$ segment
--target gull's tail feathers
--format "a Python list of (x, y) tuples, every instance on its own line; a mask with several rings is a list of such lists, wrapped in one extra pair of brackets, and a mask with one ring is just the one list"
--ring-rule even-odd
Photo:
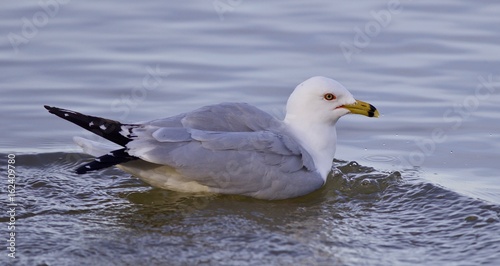
[(107, 154), (111, 151), (116, 150), (121, 148), (123, 148), (117, 145), (105, 143), (94, 141), (84, 138), (75, 136), (73, 140), (77, 145), (81, 147), (84, 153), (91, 155), (95, 157), (99, 157)]

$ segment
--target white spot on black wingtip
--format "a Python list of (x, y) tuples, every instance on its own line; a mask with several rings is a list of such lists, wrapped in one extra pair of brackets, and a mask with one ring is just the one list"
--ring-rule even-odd
[(108, 128), (104, 125), (102, 125), (101, 124), (100, 129), (105, 130)]
[(119, 130), (119, 134), (127, 138), (131, 137), (130, 136), (131, 130), (128, 128), (124, 126), (122, 126), (120, 132)]
[(91, 127), (95, 124), (94, 123), (92, 120), (89, 124), (89, 127)]
[(67, 117), (70, 115), (68, 113), (64, 113), (64, 116)]
[(100, 162), (102, 161), (98, 158), (96, 158), (95, 161)]
[(86, 166), (85, 167), (85, 168), (90, 169), (92, 168), (88, 165)]

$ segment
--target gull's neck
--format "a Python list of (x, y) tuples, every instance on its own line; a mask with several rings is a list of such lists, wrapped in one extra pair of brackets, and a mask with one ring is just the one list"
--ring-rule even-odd
[(319, 123), (298, 117), (287, 115), (284, 121), (285, 124), (302, 146), (309, 152), (313, 159), (317, 170), (325, 181), (331, 170), (336, 148), (336, 131), (335, 124)]

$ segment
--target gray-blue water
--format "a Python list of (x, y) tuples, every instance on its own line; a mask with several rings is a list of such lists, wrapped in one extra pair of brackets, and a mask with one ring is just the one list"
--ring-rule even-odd
[[(358, 1), (350, 3), (320, 0), (296, 1), (205, 0), (201, 1), (108, 1), (44, 0), (40, 1), (4, 1), (0, 8), (0, 133), (1, 211), (0, 220), (0, 264), (5, 265), (426, 265), (496, 265), (500, 263), (500, 107), (500, 16), (500, 5), (494, 1)], [(347, 115), (338, 124), (337, 168), (323, 189), (301, 198), (271, 202), (235, 196), (185, 194), (153, 188), (114, 168), (79, 177), (72, 170), (91, 157), (82, 154), (71, 139), (76, 135), (97, 139), (79, 128), (46, 112), (42, 105), (47, 104), (132, 123), (167, 116), (215, 103), (233, 101), (252, 103), (278, 117), (283, 117), (285, 100), (298, 83), (316, 74), (336, 78), (358, 98), (374, 104), (381, 112), (379, 120)], [(10, 214), (8, 167), (15, 166), (15, 229), (9, 229)], [(9, 256), (9, 234), (15, 233), (15, 260)], [(9, 164), (9, 153), (16, 159)]]

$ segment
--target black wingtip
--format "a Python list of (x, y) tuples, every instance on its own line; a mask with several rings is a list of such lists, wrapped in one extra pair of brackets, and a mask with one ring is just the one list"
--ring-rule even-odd
[(115, 150), (107, 154), (102, 156), (95, 159), (91, 162), (85, 164), (76, 169), (75, 172), (80, 175), (81, 174), (85, 174), (88, 172), (102, 169), (110, 167), (119, 164), (138, 159), (137, 157), (129, 155), (127, 149), (118, 149), (120, 150)]
[(77, 168), (75, 171), (75, 173), (79, 175), (86, 174), (89, 170), (86, 169), (85, 166), (84, 166)]
[(61, 118), (71, 122), (79, 126), (111, 141), (124, 147), (132, 138), (124, 134), (123, 133), (137, 126), (132, 124), (123, 124), (118, 121), (103, 118), (99, 117), (82, 114), (71, 110), (55, 107), (44, 105), (45, 109), (47, 109), (50, 113), (55, 115)]
[(58, 110), (62, 111), (66, 109), (55, 107), (56, 106), (44, 105), (44, 108), (48, 110), (50, 112), (52, 112)]
[(50, 112), (50, 113), (54, 113), (54, 110), (58, 108), (47, 105), (44, 105), (44, 108)]

